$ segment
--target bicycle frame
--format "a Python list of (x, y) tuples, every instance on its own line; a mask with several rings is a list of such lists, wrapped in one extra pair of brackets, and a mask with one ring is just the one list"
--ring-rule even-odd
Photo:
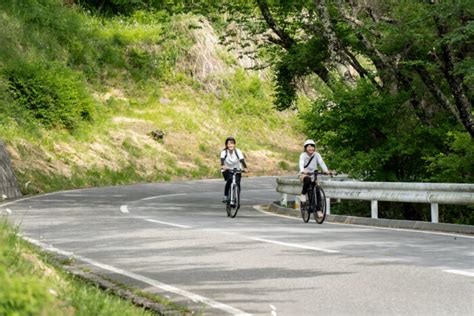
[(238, 169), (234, 169), (229, 171), (232, 173), (232, 182), (230, 188), (230, 194), (229, 201), (230, 205), (235, 205), (235, 200), (233, 187), (237, 185), (236, 180), (236, 175), (242, 173), (242, 171)]

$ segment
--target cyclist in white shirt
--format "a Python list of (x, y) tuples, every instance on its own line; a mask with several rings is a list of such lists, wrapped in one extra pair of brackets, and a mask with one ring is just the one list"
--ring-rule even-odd
[[(317, 167), (320, 166), (324, 174), (330, 174), (330, 173), (320, 154), (316, 150), (314, 140), (309, 139), (304, 142), (304, 152), (300, 156), (299, 160), (300, 180), (303, 184), (300, 200), (304, 204), (307, 200), (307, 194), (308, 190), (314, 181), (316, 181), (316, 175), (311, 175), (311, 173), (317, 171)], [(316, 190), (317, 205), (318, 209), (321, 204), (321, 198), (320, 193), (318, 187)], [(317, 211), (320, 212), (319, 208)]]
[[(223, 203), (226, 203), (229, 195), (229, 191), (232, 181), (232, 173), (229, 171), (234, 169), (241, 170), (243, 165), (244, 171), (247, 171), (247, 167), (244, 156), (240, 150), (236, 146), (236, 142), (234, 137), (228, 137), (225, 141), (225, 149), (221, 153), (220, 157), (221, 161), (221, 171), (226, 182), (223, 200)], [(236, 181), (238, 186), (240, 187), (241, 175), (239, 172), (236, 176)]]

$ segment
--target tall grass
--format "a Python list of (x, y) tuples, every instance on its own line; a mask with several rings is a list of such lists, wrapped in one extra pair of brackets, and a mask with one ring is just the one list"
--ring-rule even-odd
[(19, 238), (16, 230), (14, 230), (3, 219), (0, 224), (0, 315), (152, 315), (147, 312), (100, 290), (95, 286), (78, 281), (41, 260), (46, 258), (38, 253)]

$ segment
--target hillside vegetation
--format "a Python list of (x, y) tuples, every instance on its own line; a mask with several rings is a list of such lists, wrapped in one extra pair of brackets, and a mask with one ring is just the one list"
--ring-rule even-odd
[[(295, 169), (296, 157), (303, 136), (299, 135), (295, 115), (291, 112), (281, 113), (274, 110), (272, 97), (273, 87), (266, 78), (268, 73), (247, 71), (239, 58), (218, 44), (218, 33), (204, 17), (190, 14), (170, 15), (161, 11), (136, 11), (129, 16), (99, 17), (76, 5), (57, 0), (17, 1), (6, 0), (0, 3), (0, 85), (0, 138), (6, 141), (22, 190), (27, 194), (68, 188), (184, 178), (219, 177), (218, 156), (226, 136), (233, 135), (246, 155), (252, 174), (273, 174)], [(164, 133), (163, 139), (154, 139), (150, 133), (157, 130)]]

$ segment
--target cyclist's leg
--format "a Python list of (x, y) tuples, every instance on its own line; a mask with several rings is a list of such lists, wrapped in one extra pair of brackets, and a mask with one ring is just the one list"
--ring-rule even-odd
[(309, 176), (305, 176), (303, 179), (303, 185), (301, 195), (301, 202), (304, 203), (306, 202), (306, 194), (307, 194), (309, 189), (311, 185), (311, 177)]
[(229, 198), (229, 193), (232, 181), (232, 175), (230, 171), (227, 170), (223, 172), (224, 180), (225, 178), (226, 183), (224, 191), (224, 198), (227, 202), (228, 196)]

